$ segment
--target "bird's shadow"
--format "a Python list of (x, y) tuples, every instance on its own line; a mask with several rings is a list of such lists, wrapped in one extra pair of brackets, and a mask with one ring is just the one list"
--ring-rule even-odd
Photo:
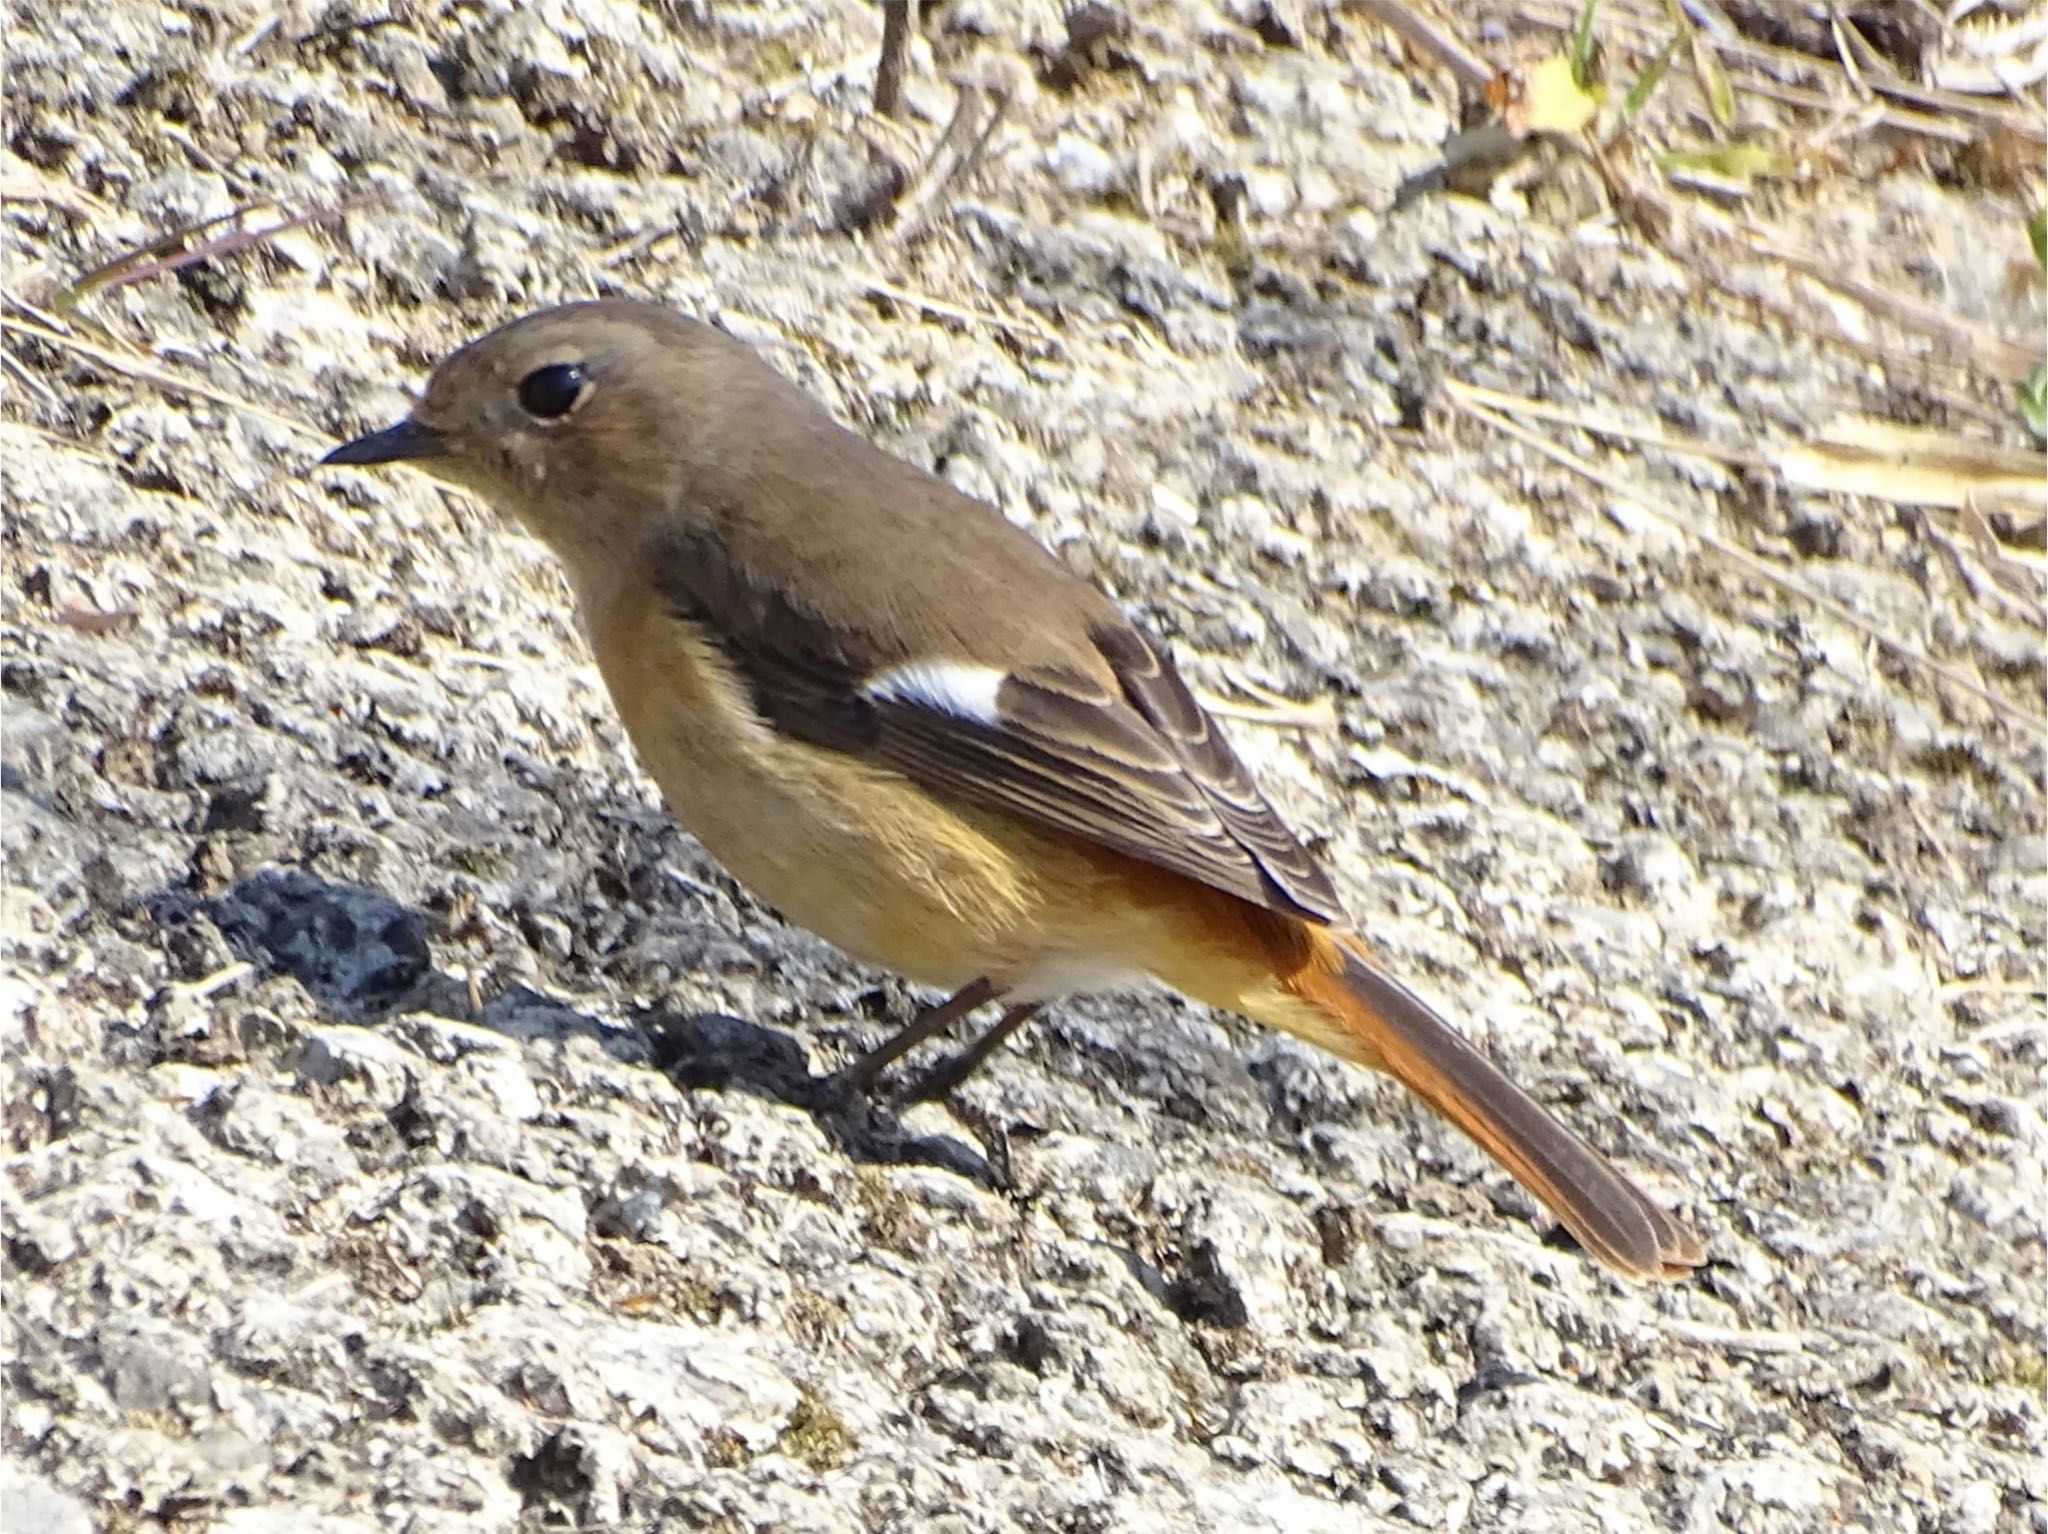
[(661, 1070), (685, 1092), (738, 1091), (808, 1113), (835, 1147), (858, 1163), (937, 1167), (999, 1192), (1009, 1181), (980, 1149), (955, 1135), (916, 1133), (906, 1126), (890, 1098), (864, 1094), (838, 1072), (814, 1073), (801, 1040), (790, 1032), (722, 1014), (657, 1011), (611, 1023), (525, 986), (510, 987), (477, 1009), (467, 983), (432, 964), (429, 918), (375, 889), (332, 882), (296, 869), (267, 869), (209, 900), (168, 892), (154, 903), (159, 925), (171, 929), (201, 914), (210, 919), (237, 958), (268, 974), (291, 974), (332, 1021), (372, 1027), (400, 1013), (423, 1012), (468, 1022), (523, 1042), (586, 1037), (622, 1063)]

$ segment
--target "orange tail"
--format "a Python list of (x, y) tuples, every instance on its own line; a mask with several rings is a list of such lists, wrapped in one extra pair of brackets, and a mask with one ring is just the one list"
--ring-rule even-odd
[(1590, 1253), (1616, 1271), (1631, 1278), (1682, 1277), (1705, 1260), (1705, 1248), (1694, 1234), (1646, 1195), (1597, 1151), (1573, 1134), (1411, 992), (1376, 967), (1362, 943), (1346, 934), (1306, 927), (1309, 960), (1280, 979), (1283, 993), (1315, 1014), (1314, 1018), (1289, 1017), (1293, 1007), (1260, 1008), (1264, 1020), (1394, 1076), (1472, 1138), (1544, 1204)]

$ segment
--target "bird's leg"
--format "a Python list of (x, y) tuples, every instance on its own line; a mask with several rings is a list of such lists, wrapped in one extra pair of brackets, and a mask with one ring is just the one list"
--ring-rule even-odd
[(947, 1096), (979, 1068), (996, 1049), (1025, 1022), (1040, 1010), (1042, 1003), (1032, 1002), (1009, 1007), (998, 1022), (963, 1050), (940, 1065), (919, 1082), (915, 1095), (918, 1100), (934, 1100)]
[(841, 1074), (856, 1088), (865, 1090), (882, 1070), (910, 1049), (948, 1028), (961, 1018), (997, 996), (997, 987), (983, 976), (971, 982), (944, 1002), (924, 1010), (908, 1025), (883, 1043), (851, 1063)]

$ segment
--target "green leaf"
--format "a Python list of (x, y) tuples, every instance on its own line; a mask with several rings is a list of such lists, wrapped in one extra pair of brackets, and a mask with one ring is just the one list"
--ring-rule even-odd
[(1569, 59), (1563, 55), (1551, 55), (1528, 69), (1518, 82), (1519, 93), (1502, 114), (1503, 122), (1517, 138), (1534, 133), (1572, 134), (1584, 128), (1594, 119), (1605, 91), (1601, 86), (1585, 87), (1574, 80)]
[(1596, 79), (1597, 46), (1594, 36), (1593, 25), (1600, 0), (1585, 0), (1574, 30), (1570, 55), (1572, 81), (1583, 90), (1590, 88)]
[(1646, 105), (1663, 80), (1677, 49), (1679, 39), (1674, 35), (1634, 84), (1624, 102), (1622, 112), (1622, 122), (1627, 123)]
[(1658, 163), (1665, 170), (1707, 174), (1731, 180), (1747, 180), (1757, 177), (1773, 177), (1787, 175), (1795, 168), (1792, 156), (1765, 143), (1727, 143), (1704, 151), (1671, 151), (1658, 155)]
[(2048, 364), (2036, 364), (2026, 379), (2016, 386), (2017, 403), (2024, 420), (2037, 439), (2048, 440)]
[(2037, 211), (2027, 222), (2028, 237), (2037, 262), (2048, 271), (2048, 207)]
[(1705, 38), (1696, 34), (1693, 40), (1693, 60), (1707, 96), (1710, 109), (1717, 123), (1724, 128), (1732, 126), (1735, 113), (1735, 103), (1733, 87), (1712, 46)]

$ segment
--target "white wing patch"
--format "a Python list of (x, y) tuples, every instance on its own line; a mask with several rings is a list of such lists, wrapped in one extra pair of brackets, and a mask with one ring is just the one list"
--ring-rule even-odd
[(874, 703), (886, 701), (914, 705), (992, 727), (999, 722), (998, 695), (1007, 673), (996, 668), (960, 662), (918, 662), (893, 667), (870, 678), (863, 686), (862, 695)]

